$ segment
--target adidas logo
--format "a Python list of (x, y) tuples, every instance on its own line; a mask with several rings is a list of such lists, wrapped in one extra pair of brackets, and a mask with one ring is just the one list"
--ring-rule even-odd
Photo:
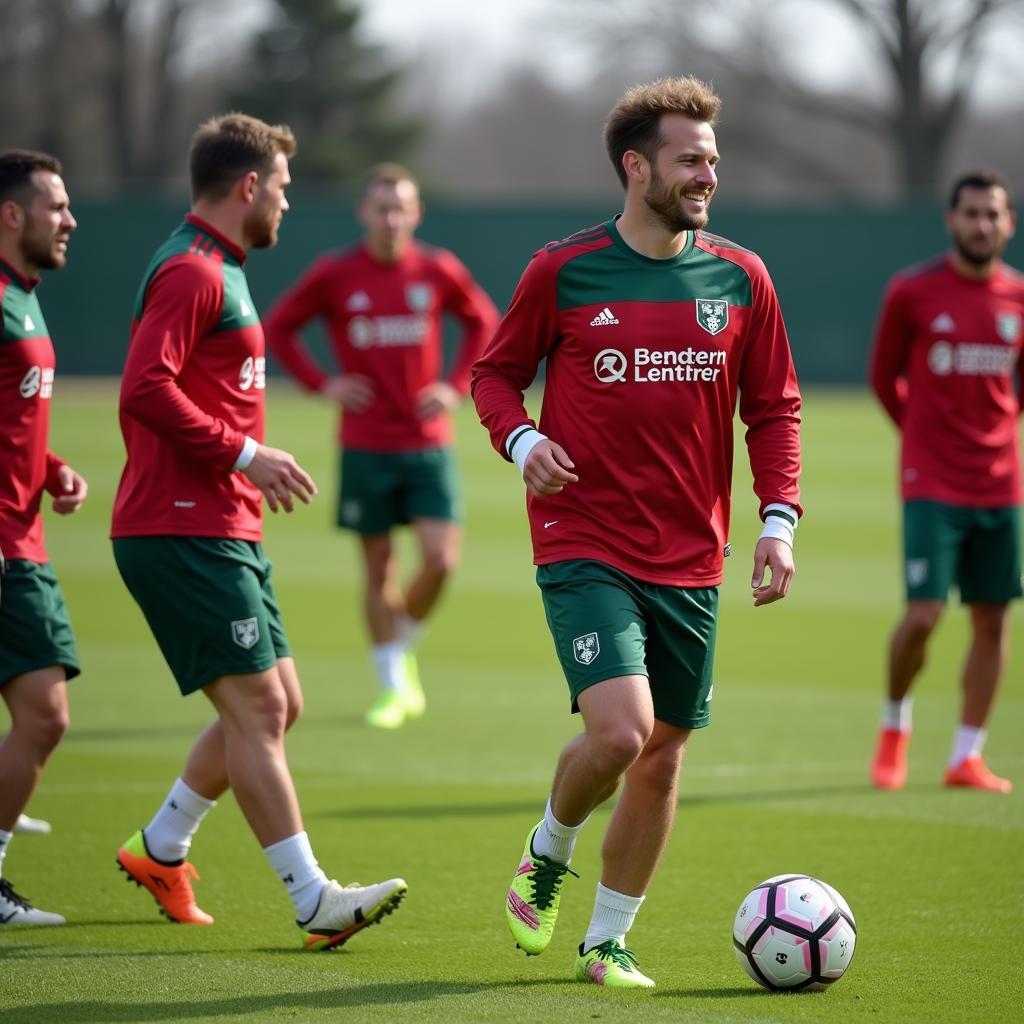
[(363, 311), (369, 309), (371, 305), (371, 301), (368, 295), (363, 291), (359, 291), (352, 294), (348, 299), (346, 303), (346, 309), (351, 312)]
[(24, 331), (34, 331), (36, 327), (29, 314), (26, 313), (24, 319)]
[(244, 299), (240, 299), (240, 312), (242, 317), (247, 317), (252, 314), (252, 310)]
[(948, 332), (955, 330), (956, 326), (951, 316), (947, 313), (942, 313), (934, 319), (930, 326), (932, 331), (941, 333)]
[(619, 324), (619, 321), (607, 305), (591, 322), (591, 326), (601, 326)]

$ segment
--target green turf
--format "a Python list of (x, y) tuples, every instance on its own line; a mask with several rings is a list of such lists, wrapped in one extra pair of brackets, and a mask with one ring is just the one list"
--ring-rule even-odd
[[(285, 1021), (712, 1021), (962, 1022), (1018, 1020), (1024, 1000), (1018, 947), (1024, 920), (1024, 699), (1024, 617), (1015, 610), (1013, 656), (987, 747), (994, 769), (1018, 779), (1012, 797), (945, 791), (939, 784), (957, 709), (957, 674), (966, 630), (956, 605), (941, 627), (917, 693), (910, 784), (901, 794), (876, 794), (865, 782), (880, 707), (883, 647), (900, 606), (893, 434), (866, 396), (812, 393), (806, 404), (805, 519), (798, 533), (798, 577), (790, 600), (762, 610), (748, 606), (754, 510), (740, 445), (733, 544), (722, 600), (714, 726), (694, 738), (684, 772), (678, 829), (631, 937), (643, 970), (659, 982), (655, 994), (625, 996), (570, 982), (575, 947), (589, 918), (605, 811), (598, 812), (581, 840), (552, 947), (530, 961), (514, 950), (503, 921), (504, 892), (528, 827), (541, 815), (557, 748), (575, 731), (533, 583), (521, 489), (513, 469), (496, 457), (467, 409), (459, 423), (469, 516), (464, 565), (422, 649), (421, 666), (429, 697), (427, 716), (397, 733), (373, 733), (360, 723), (374, 690), (358, 616), (358, 574), (350, 540), (330, 529), (334, 462), (330, 411), (274, 382), (269, 405), (270, 442), (294, 450), (324, 489), (316, 505), (269, 523), (267, 546), (306, 692), (306, 712), (289, 739), (289, 754), (315, 850), (342, 883), (403, 874), (411, 891), (400, 912), (334, 954), (301, 954), (289, 903), (229, 796), (206, 821), (194, 846), (200, 904), (218, 918), (214, 928), (172, 926), (113, 867), (117, 844), (147, 820), (179, 770), (191, 738), (210, 717), (203, 697), (181, 700), (114, 568), (105, 537), (111, 499), (122, 462), (113, 384), (62, 381), (55, 392), (53, 445), (90, 479), (89, 507), (71, 520), (48, 519), (50, 549), (68, 596), (86, 672), (72, 688), (73, 725), (29, 810), (55, 824), (52, 837), (16, 837), (4, 869), (39, 905), (66, 913), (67, 928), (0, 930), (0, 1020), (14, 1022)], [(784, 870), (819, 874), (848, 897), (861, 933), (849, 975), (825, 994), (764, 994), (740, 971), (729, 942), (732, 916), (749, 886)]]

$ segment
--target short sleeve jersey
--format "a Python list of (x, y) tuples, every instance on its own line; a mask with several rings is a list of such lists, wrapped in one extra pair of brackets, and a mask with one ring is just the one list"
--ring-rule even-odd
[(39, 510), (46, 485), (55, 486), (54, 475), (63, 462), (47, 451), (51, 401), (55, 369), (55, 354), (35, 291), (39, 278), (27, 279), (0, 260), (0, 310), (3, 324), (0, 328), (0, 549), (6, 559), (23, 559), (40, 563), (47, 562), (43, 521)]
[(880, 312), (870, 370), (871, 386), (901, 432), (901, 491), (904, 499), (927, 499), (964, 507), (1007, 507), (1021, 502), (1021, 475), (1019, 441), (1020, 375), (1024, 362), (1024, 276), (1002, 263), (987, 280), (972, 280), (958, 272), (947, 257), (941, 257), (896, 275), (890, 283)]
[(174, 535), (260, 540), (262, 533), (262, 492), (234, 467), (247, 435), (262, 443), (264, 431), (265, 360), (263, 331), (243, 273), (244, 252), (200, 219), (190, 215), (156, 254), (145, 275), (138, 294), (120, 395), (120, 421), (127, 457), (114, 505), (112, 537)]
[(785, 328), (774, 289), (760, 258), (728, 241), (702, 232), (692, 233), (677, 258), (651, 260), (627, 246), (613, 220), (548, 246), (533, 256), (488, 350), (474, 368), (473, 397), (494, 446), (503, 455), (510, 433), (528, 422), (522, 397), (546, 357), (547, 367), (539, 429), (566, 450), (580, 479), (557, 495), (527, 498), (536, 564), (593, 557), (649, 582), (688, 587), (712, 586), (720, 583), (730, 518), (734, 412), (738, 398), (760, 507), (776, 501), (799, 508), (799, 393)]

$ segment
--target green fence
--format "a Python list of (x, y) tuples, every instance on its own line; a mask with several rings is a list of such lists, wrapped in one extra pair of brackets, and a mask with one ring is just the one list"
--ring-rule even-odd
[[(886, 279), (898, 268), (927, 258), (947, 245), (939, 208), (789, 210), (716, 206), (711, 229), (761, 254), (772, 275), (782, 303), (801, 380), (805, 383), (859, 384), (863, 381), (873, 324)], [(39, 295), (58, 351), (59, 371), (64, 374), (118, 374), (122, 366), (136, 288), (153, 251), (178, 223), (185, 206), (170, 200), (129, 200), (74, 203), (79, 228), (73, 237), (68, 268), (47, 276)], [(531, 253), (545, 243), (607, 218), (614, 208), (458, 207), (431, 203), (420, 235), (429, 242), (455, 250), (502, 309)], [(260, 309), (265, 309), (320, 251), (345, 246), (359, 236), (349, 205), (300, 195), (293, 196), (277, 248), (252, 254), (248, 266), (251, 291)]]

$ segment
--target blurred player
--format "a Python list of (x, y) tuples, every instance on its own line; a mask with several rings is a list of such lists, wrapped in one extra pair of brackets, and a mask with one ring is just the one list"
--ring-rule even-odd
[(261, 547), (263, 497), (273, 511), (291, 512), (296, 499), (307, 504), (317, 491), (312, 480), (289, 453), (264, 446), (265, 341), (243, 269), (247, 250), (274, 246), (287, 204), (288, 160), (296, 148), (291, 131), (238, 113), (210, 120), (197, 131), (190, 150), (193, 210), (150, 262), (139, 291), (121, 391), (120, 418), (127, 456), (113, 512), (114, 555), (125, 583), (144, 614), (184, 696), (200, 690), (214, 706), (218, 718), (195, 742), (182, 773), (149, 825), (133, 834), (117, 852), (119, 866), (152, 894), (171, 921), (209, 925), (214, 919), (196, 906), (190, 880), (196, 872), (186, 859), (193, 835), (218, 797), (230, 786), (250, 826), (292, 898), (306, 949), (331, 948), (392, 911), (407, 890), (401, 878), (370, 886), (342, 888), (319, 868), (305, 831), (285, 755), (284, 732), (300, 713), (301, 690), (271, 582), (271, 567)]
[[(366, 718), (373, 727), (394, 728), (424, 713), (425, 701), (413, 649), (458, 560), (461, 542), (460, 509), (450, 413), (467, 394), (471, 368), (498, 321), (493, 304), (454, 255), (413, 239), (423, 213), (417, 182), (407, 169), (385, 163), (372, 170), (357, 211), (366, 235), (361, 245), (320, 258), (266, 316), (267, 342), (281, 362), (303, 386), (340, 405), (341, 483), (337, 523), (359, 535), (364, 569), (364, 611), (381, 693)], [(312, 357), (297, 333), (315, 318), (325, 321), (340, 373), (330, 377)], [(419, 564), (405, 588), (400, 588), (391, 528), (411, 522), (419, 549)], [(462, 324), (461, 347), (447, 379), (442, 378), (442, 319), (447, 312)]]
[(0, 151), (0, 547), (4, 572), (0, 602), (0, 690), (11, 716), (11, 730), (0, 744), (0, 924), (64, 924), (63, 916), (36, 909), (3, 878), (3, 861), (14, 832), (21, 831), (22, 813), (39, 781), (47, 761), (68, 728), (67, 681), (80, 673), (77, 651), (63, 595), (47, 556), (40, 507), (44, 491), (53, 496), (52, 508), (59, 515), (73, 514), (87, 497), (87, 482), (47, 448), (55, 356), (35, 291), (39, 270), (64, 268), (70, 236), (76, 226), (59, 162), (48, 154), (22, 150)]
[[(537, 576), (555, 647), (585, 729), (562, 751), (544, 818), (530, 831), (507, 897), (506, 917), (515, 940), (528, 954), (540, 954), (549, 944), (575, 840), (591, 812), (625, 783), (604, 838), (602, 873), (592, 918), (575, 962), (577, 979), (615, 987), (651, 987), (624, 941), (654, 875), (674, 823), (680, 765), (690, 732), (709, 725), (719, 585), (728, 544), (734, 410), (738, 399), (764, 529), (755, 547), (752, 585), (755, 606), (785, 597), (794, 571), (791, 547), (799, 513), (799, 393), (778, 300), (763, 264), (755, 254), (703, 230), (717, 183), (714, 123), (720, 100), (703, 82), (683, 77), (632, 88), (615, 106), (605, 128), (605, 144), (626, 194), (623, 214), (540, 250), (529, 264), (491, 345), (474, 369), (473, 397), (496, 450), (519, 467), (525, 481)], [(527, 417), (522, 395), (548, 358), (539, 431)], [(515, 720), (528, 759), (530, 708), (524, 705)]]
[(993, 171), (967, 173), (955, 183), (945, 221), (953, 243), (949, 253), (896, 275), (888, 287), (878, 325), (870, 374), (871, 386), (900, 432), (906, 610), (891, 639), (888, 666), (888, 691), (871, 777), (876, 787), (893, 790), (905, 785), (912, 718), (910, 690), (925, 661), (927, 643), (942, 614), (950, 586), (955, 583), (970, 613), (971, 640), (962, 674), (963, 704), (945, 776), (945, 784), (1008, 793), (1012, 783), (991, 773), (982, 757), (987, 725), (1008, 655), (1010, 600), (1021, 596), (1019, 385), (1024, 349), (1024, 277), (1000, 260), (1017, 222), (1005, 180)]

